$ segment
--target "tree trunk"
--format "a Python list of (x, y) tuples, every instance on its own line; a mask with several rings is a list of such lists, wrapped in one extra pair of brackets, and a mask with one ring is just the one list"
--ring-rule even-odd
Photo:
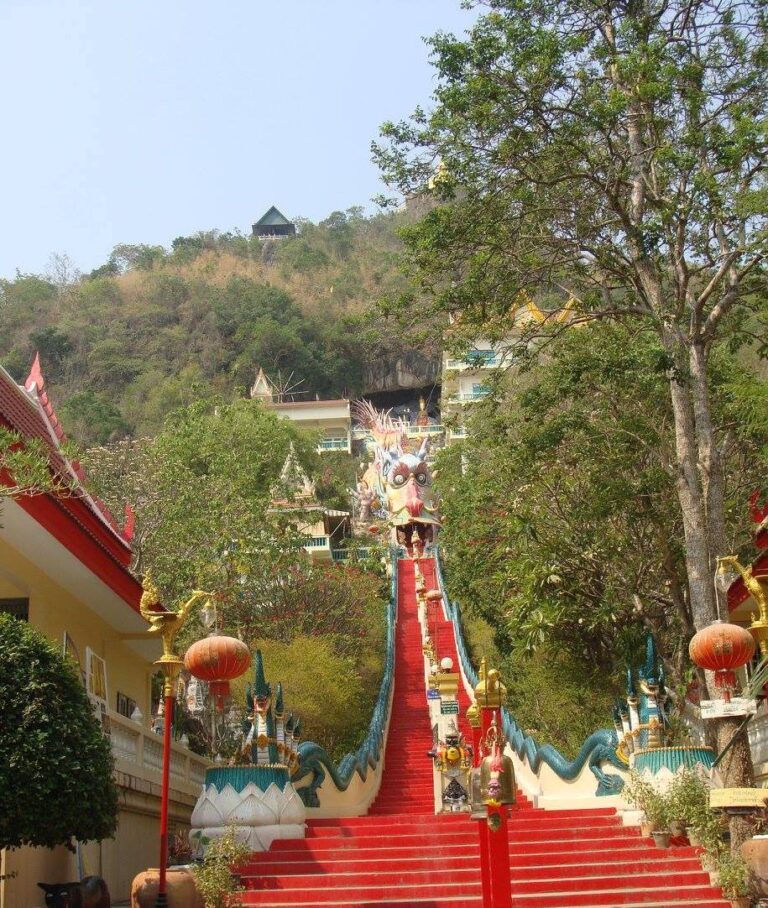
[[(708, 352), (702, 342), (694, 342), (690, 349), (690, 368), (692, 397), (698, 447), (698, 460), (703, 488), (710, 556), (710, 573), (715, 576), (717, 555), (729, 554), (726, 550), (724, 480), (721, 457), (712, 420), (707, 371)], [(719, 617), (728, 620), (727, 603), (720, 603)]]
[[(679, 341), (666, 332), (665, 345), (675, 366), (670, 377), (670, 387), (678, 465), (677, 490), (682, 512), (686, 549), (686, 566), (692, 615), (696, 629), (700, 630), (720, 616), (714, 584), (715, 555), (722, 554), (725, 534), (723, 480), (720, 458), (715, 442), (710, 413), (705, 349), (691, 345), (688, 357), (689, 376), (683, 359)], [(754, 782), (754, 772), (746, 727), (739, 734), (718, 768), (726, 787), (751, 787)], [(728, 745), (741, 722), (740, 718), (711, 720), (718, 754)], [(734, 853), (752, 833), (748, 818), (736, 816), (730, 819), (731, 846)], [(712, 700), (720, 695), (713, 686), (713, 673), (707, 671), (707, 686)]]
[[(747, 731), (744, 727), (717, 768), (724, 781), (725, 787), (748, 788), (754, 786), (754, 772)], [(731, 816), (729, 823), (732, 851), (737, 854), (741, 844), (752, 836), (754, 832), (751, 816)], [(741, 723), (741, 717), (714, 720), (717, 745), (717, 752), (721, 753), (728, 744)]]
[(669, 379), (670, 393), (674, 423), (677, 464), (676, 487), (682, 514), (685, 543), (685, 558), (691, 610), (694, 626), (699, 630), (711, 623), (718, 615), (710, 553), (706, 511), (698, 460), (698, 437), (691, 392), (687, 379), (688, 369), (688, 357), (681, 348), (679, 340), (673, 336), (671, 330), (664, 330), (662, 338), (673, 365)]

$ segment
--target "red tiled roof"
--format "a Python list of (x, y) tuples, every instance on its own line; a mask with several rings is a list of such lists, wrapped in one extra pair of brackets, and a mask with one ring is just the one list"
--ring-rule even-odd
[[(128, 571), (132, 553), (129, 543), (104, 505), (90, 495), (85, 486), (85, 475), (78, 463), (68, 461), (59, 446), (66, 437), (45, 390), (45, 383), (37, 356), (24, 387), (18, 385), (8, 373), (0, 366), (0, 422), (24, 437), (38, 439), (48, 448), (52, 469), (75, 487), (73, 493), (65, 496), (47, 495), (23, 496), (18, 503), (40, 522), (124, 598), (137, 610), (141, 587)], [(73, 535), (72, 523), (77, 526)]]

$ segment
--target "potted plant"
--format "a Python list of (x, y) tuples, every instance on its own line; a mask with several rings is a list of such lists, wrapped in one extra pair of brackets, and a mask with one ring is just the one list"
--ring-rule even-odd
[(641, 835), (646, 836), (650, 835), (655, 826), (650, 816), (653, 811), (652, 804), (657, 798), (658, 794), (652, 783), (634, 770), (630, 772), (629, 778), (622, 791), (622, 795), (628, 804), (642, 811), (643, 815), (640, 823)]
[(749, 868), (741, 854), (735, 854), (726, 848), (722, 848), (718, 854), (717, 863), (717, 869), (719, 884), (723, 892), (724, 897), (730, 900), (732, 908), (750, 908), (751, 901), (750, 894), (751, 889)]
[(662, 848), (669, 848), (671, 833), (669, 828), (670, 802), (668, 794), (660, 792), (654, 792), (655, 796), (647, 803), (645, 811), (648, 819), (652, 825), (651, 834), (657, 847)]
[(187, 833), (183, 831), (177, 831), (169, 843), (169, 866), (188, 865), (192, 859), (192, 847)]
[(241, 905), (240, 893), (244, 891), (237, 876), (232, 873), (232, 868), (244, 864), (250, 853), (249, 848), (237, 841), (235, 829), (231, 827), (224, 836), (214, 840), (207, 846), (202, 863), (194, 868), (193, 872), (197, 887), (202, 896), (205, 908), (234, 908)]
[(709, 787), (704, 779), (693, 770), (683, 769), (674, 776), (668, 790), (670, 818), (670, 826), (674, 835), (684, 835), (688, 832), (692, 844), (702, 844), (702, 833), (715, 817), (709, 806)]

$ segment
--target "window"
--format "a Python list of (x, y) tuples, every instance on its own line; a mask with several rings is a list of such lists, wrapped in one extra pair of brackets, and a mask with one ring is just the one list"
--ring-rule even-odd
[(118, 691), (116, 697), (116, 712), (120, 715), (130, 719), (137, 705), (136, 701), (124, 694)]
[(7, 614), (24, 621), (28, 621), (29, 615), (29, 598), (0, 598), (0, 613)]

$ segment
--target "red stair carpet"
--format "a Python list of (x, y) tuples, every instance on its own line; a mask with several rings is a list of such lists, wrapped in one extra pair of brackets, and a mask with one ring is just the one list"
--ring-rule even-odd
[[(269, 852), (253, 855), (243, 874), (243, 906), (341, 906), (403, 908), (478, 908), (482, 905), (477, 825), (465, 815), (434, 816), (431, 762), (426, 755), (432, 743), (424, 686), (421, 636), (417, 617), (413, 561), (399, 561), (395, 686), (382, 785), (367, 817), (309, 821), (306, 839), (276, 841)], [(510, 820), (509, 844), (514, 908), (611, 908), (727, 908), (728, 904), (710, 884), (693, 848), (658, 849), (635, 828), (624, 827), (613, 809), (543, 811), (520, 798)], [(458, 666), (452, 629), (439, 612), (437, 644), (439, 658), (450, 656)], [(427, 591), (435, 586), (433, 560), (421, 561)], [(461, 691), (461, 715), (470, 703)], [(429, 631), (435, 637), (433, 615)]]

